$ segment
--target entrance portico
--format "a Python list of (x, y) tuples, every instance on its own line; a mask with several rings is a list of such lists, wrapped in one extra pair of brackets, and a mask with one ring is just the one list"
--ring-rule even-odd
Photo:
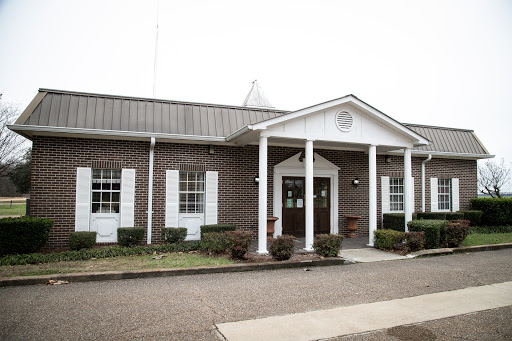
[[(331, 184), (331, 212), (331, 233), (338, 233), (339, 229), (338, 213), (339, 169), (336, 165), (330, 169), (315, 168), (315, 160), (317, 156), (313, 149), (356, 151), (368, 154), (368, 225), (369, 235), (368, 244), (373, 246), (373, 232), (377, 227), (377, 154), (391, 151), (404, 150), (404, 188), (405, 224), (412, 218), (411, 195), (411, 148), (428, 144), (428, 140), (353, 96), (349, 96), (307, 108), (252, 125), (247, 126), (229, 136), (226, 140), (240, 144), (259, 144), (258, 253), (267, 253), (266, 228), (268, 212), (268, 146), (298, 147), (304, 150), (303, 165), (300, 170), (305, 178), (304, 208), (305, 212), (305, 250), (311, 251), (314, 237), (314, 178), (329, 170), (328, 175), (333, 177)], [(281, 235), (282, 210), (276, 200), (282, 182), (275, 183), (286, 171), (286, 165), (278, 164), (274, 169), (274, 195), (273, 215), (280, 219), (276, 225), (276, 235)]]

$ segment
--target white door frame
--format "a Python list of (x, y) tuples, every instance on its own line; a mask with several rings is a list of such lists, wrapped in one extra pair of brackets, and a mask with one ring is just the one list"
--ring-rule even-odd
[[(299, 153), (280, 163), (274, 167), (273, 188), (273, 216), (280, 218), (275, 223), (275, 227), (274, 238), (282, 234), (282, 191), (283, 177), (291, 176), (292, 177), (305, 177), (305, 172), (304, 163), (299, 161), (300, 153)], [(338, 220), (338, 176), (339, 167), (314, 152), (315, 163), (314, 161), (314, 177), (322, 177), (330, 179), (330, 233), (335, 234), (339, 233)]]

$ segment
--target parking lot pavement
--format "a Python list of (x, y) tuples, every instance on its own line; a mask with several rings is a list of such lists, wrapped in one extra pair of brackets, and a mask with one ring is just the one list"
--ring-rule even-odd
[[(215, 324), (263, 317), (296, 313), (396, 299), (503, 282), (512, 281), (512, 248), (503, 250), (414, 259), (406, 261), (389, 261), (339, 266), (204, 275), (97, 282), (74, 283), (56, 286), (25, 286), (0, 288), (0, 340), (46, 340), (50, 339), (69, 340), (159, 340), (218, 340)], [(460, 330), (462, 334), (472, 335), (470, 330)]]

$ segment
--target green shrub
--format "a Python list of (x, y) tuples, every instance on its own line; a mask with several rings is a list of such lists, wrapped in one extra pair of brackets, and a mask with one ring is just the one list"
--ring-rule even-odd
[(422, 232), (406, 232), (405, 235), (406, 245), (409, 250), (409, 251), (413, 252), (418, 251), (424, 249), (424, 245), (425, 243), (424, 238), (425, 234), (422, 230)]
[(44, 246), (48, 240), (49, 234), (53, 224), (53, 220), (45, 218), (39, 218), (35, 217), (23, 216), (24, 217), (12, 218), (8, 218), (0, 219), (0, 254), (19, 254), (35, 252), (39, 251)]
[(317, 234), (314, 239), (313, 248), (318, 255), (325, 257), (337, 257), (342, 246), (343, 236), (339, 234)]
[(96, 238), (97, 232), (80, 231), (78, 232), (71, 232), (69, 238), (69, 249), (72, 250), (89, 249), (93, 247), (96, 243)]
[(459, 247), (462, 243), (469, 233), (470, 229), (468, 220), (456, 220), (454, 221), (450, 221), (446, 226), (446, 242), (445, 246), (450, 247)]
[(164, 242), (169, 243), (177, 243), (182, 242), (186, 239), (187, 235), (187, 228), (162, 228), (161, 231), (161, 235)]
[(416, 232), (425, 232), (425, 249), (432, 249), (439, 248), (444, 241), (443, 235), (445, 235), (445, 229), (447, 222), (446, 220), (412, 220), (408, 224), (409, 231)]
[(120, 246), (127, 247), (138, 245), (141, 243), (144, 237), (144, 228), (134, 227), (128, 228), (118, 228), (117, 231), (118, 243)]
[(201, 249), (211, 254), (218, 254), (225, 253), (229, 246), (229, 241), (225, 232), (212, 232), (208, 233), (205, 233), (202, 238), (200, 243), (201, 245)]
[(417, 215), (417, 219), (420, 220), (422, 219), (427, 220), (446, 220), (446, 216), (447, 212), (418, 212)]
[(274, 239), (269, 247), (269, 251), (274, 260), (282, 261), (290, 259), (293, 254), (294, 250), (294, 237), (289, 235), (282, 235)]
[(16, 255), (7, 256), (0, 258), (0, 266), (9, 265), (19, 265), (68, 261), (72, 261), (87, 260), (93, 258), (99, 259), (124, 256), (145, 255), (156, 253), (183, 252), (194, 251), (199, 250), (199, 241), (192, 241), (183, 243), (169, 244), (159, 244), (142, 246), (130, 247), (111, 246), (91, 249), (84, 249), (77, 251), (66, 251), (58, 253), (50, 253), (46, 254), (36, 253)]
[(214, 224), (210, 225), (202, 225), (200, 226), (201, 232), (200, 231), (201, 236), (201, 240), (205, 233), (220, 232), (231, 231), (235, 231), (236, 229), (236, 225), (232, 224)]
[(512, 226), (471, 226), (470, 229), (470, 233), (490, 234), (497, 233), (512, 233)]
[(467, 211), (459, 211), (459, 212), (464, 214), (464, 217), (461, 219), (469, 220), (471, 226), (478, 226), (482, 223), (481, 222), (483, 211), (475, 210), (469, 210)]
[(465, 219), (464, 217), (464, 213), (460, 212), (447, 212), (446, 215), (445, 220), (450, 220), (448, 221), (455, 220), (461, 220)]
[(244, 259), (245, 254), (249, 251), (249, 249), (252, 239), (252, 232), (236, 231), (227, 231), (223, 233), (227, 236), (229, 253), (233, 259), (238, 260)]
[(402, 243), (405, 237), (405, 232), (403, 232), (387, 229), (380, 229), (374, 231), (374, 247), (379, 249), (392, 250), (396, 248), (398, 244)]
[(474, 198), (470, 200), (471, 204), (471, 210), (479, 210), (483, 211), (481, 223), (482, 225), (489, 226), (512, 225), (512, 198), (508, 197), (504, 198)]
[[(390, 229), (402, 232), (406, 231), (405, 230), (405, 214), (403, 213), (384, 213), (383, 216), (383, 229)], [(417, 219), (417, 213), (413, 213), (412, 218), (413, 220)]]

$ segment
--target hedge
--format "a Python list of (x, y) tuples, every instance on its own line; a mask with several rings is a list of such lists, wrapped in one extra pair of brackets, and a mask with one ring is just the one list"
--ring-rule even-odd
[(202, 225), (200, 226), (201, 232), (200, 231), (201, 236), (201, 240), (202, 238), (204, 233), (219, 232), (231, 231), (235, 231), (236, 229), (236, 225), (232, 224), (212, 224), (210, 225)]
[(508, 225), (509, 226), (471, 226), (470, 229), (470, 233), (490, 234), (493, 233), (512, 233), (512, 226)]
[(504, 198), (474, 198), (470, 200), (472, 210), (479, 210), (483, 212), (481, 220), (481, 224), (485, 226), (495, 226), (512, 225), (512, 198), (508, 197)]
[(93, 247), (96, 243), (96, 238), (97, 232), (80, 231), (78, 232), (71, 232), (69, 238), (69, 249), (72, 250), (89, 249)]
[[(405, 230), (405, 214), (403, 213), (384, 213), (383, 216), (383, 229), (390, 229), (402, 232), (406, 231)], [(412, 219), (415, 220), (417, 219), (417, 213), (413, 213), (412, 215)]]
[(188, 230), (186, 229), (188, 228), (162, 228), (161, 231), (161, 236), (165, 243), (175, 243), (182, 242), (186, 239)]
[(12, 218), (8, 218), (0, 219), (0, 254), (19, 254), (35, 252), (39, 251), (44, 246), (48, 240), (49, 234), (53, 224), (53, 220), (45, 218), (39, 218), (35, 217), (23, 216), (24, 217)]
[(446, 220), (447, 218), (446, 219), (447, 212), (418, 212), (417, 215), (417, 219), (420, 220), (422, 219), (427, 220)]
[(425, 249), (432, 249), (439, 248), (441, 244), (444, 244), (446, 236), (446, 230), (445, 230), (447, 222), (446, 220), (412, 220), (408, 224), (409, 231), (416, 232), (425, 232)]
[(343, 236), (339, 234), (317, 234), (314, 239), (313, 248), (318, 255), (325, 257), (337, 257), (342, 246)]
[(294, 243), (295, 237), (288, 235), (281, 235), (274, 239), (269, 248), (269, 252), (273, 259), (278, 261), (282, 261), (290, 259), (293, 254), (294, 250)]
[(117, 231), (118, 245), (125, 247), (129, 247), (139, 245), (142, 241), (144, 237), (144, 228), (140, 227), (130, 227), (128, 228), (118, 228)]
[(384, 229), (374, 230), (374, 247), (379, 249), (392, 250), (396, 248), (397, 244), (402, 243), (405, 238), (405, 232), (395, 231), (397, 230)]
[(455, 220), (461, 220), (465, 219), (464, 217), (464, 213), (460, 212), (448, 212), (447, 211), (445, 220), (450, 220), (448, 221)]
[(483, 211), (477, 210), (469, 210), (465, 211), (459, 211), (459, 213), (463, 213), (464, 217), (463, 219), (465, 220), (469, 220), (471, 226), (478, 226), (482, 223), (481, 222)]
[(186, 242), (173, 244), (159, 244), (143, 246), (129, 247), (112, 246), (90, 249), (83, 249), (79, 251), (66, 251), (58, 253), (52, 253), (46, 254), (36, 253), (16, 255), (7, 256), (0, 258), (0, 266), (7, 265), (19, 265), (56, 262), (65, 261), (71, 261), (88, 260), (92, 258), (105, 258), (125, 256), (143, 255), (147, 255), (155, 253), (184, 252), (199, 250), (199, 241)]

